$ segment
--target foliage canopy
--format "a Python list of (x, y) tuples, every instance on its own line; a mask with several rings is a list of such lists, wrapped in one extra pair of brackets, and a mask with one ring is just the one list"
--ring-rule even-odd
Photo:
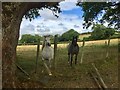
[(25, 43), (23, 44), (28, 43), (37, 43), (39, 38), (40, 39), (43, 38), (37, 35), (34, 36), (30, 34), (25, 34), (23, 35), (22, 36), (20, 42), (21, 43)]
[(102, 25), (98, 24), (96, 24), (93, 28), (93, 32), (91, 33), (91, 37), (90, 38), (97, 40), (102, 39), (106, 39), (113, 35), (115, 33), (115, 29), (111, 28), (108, 28)]
[(73, 36), (79, 36), (79, 33), (73, 29), (70, 29), (70, 30), (64, 33), (59, 37), (59, 41), (67, 41), (72, 40)]
[[(96, 24), (96, 21), (100, 21), (98, 22), (103, 23), (107, 22), (109, 23), (108, 26), (113, 26), (113, 24), (115, 28), (119, 29), (120, 27), (120, 9), (119, 11), (120, 7), (120, 2), (118, 1), (114, 2), (82, 2), (84, 3), (78, 2), (77, 5), (80, 6), (81, 6), (84, 13), (83, 17), (85, 22), (84, 21), (84, 25), (83, 23), (84, 27), (88, 28), (90, 26)], [(103, 18), (99, 19), (98, 18), (100, 14), (102, 17)], [(102, 15), (103, 11), (105, 13)]]

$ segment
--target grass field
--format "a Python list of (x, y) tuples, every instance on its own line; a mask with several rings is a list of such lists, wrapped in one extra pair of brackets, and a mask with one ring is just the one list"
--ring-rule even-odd
[(36, 45), (22, 46), (18, 46), (17, 49), (17, 59), (16, 63), (21, 66), (24, 70), (30, 74), (30, 78), (28, 78), (25, 74), (18, 70), (16, 70), (16, 75), (18, 79), (21, 83), (20, 84), (21, 87), (40, 87), (49, 88), (47, 87), (56, 88), (97, 88), (97, 86), (92, 78), (89, 73), (90, 71), (94, 71), (94, 70), (91, 65), (91, 63), (95, 63), (95, 64), (99, 71), (104, 81), (109, 88), (117, 88), (118, 86), (118, 46), (117, 48), (118, 40), (116, 39), (112, 39), (111, 42), (109, 50), (109, 58), (105, 58), (106, 54), (106, 51), (105, 40), (101, 40), (97, 41), (86, 42), (84, 49), (84, 53), (83, 62), (84, 63), (80, 64), (81, 52), (81, 47), (82, 43), (78, 43), (80, 47), (80, 51), (78, 57), (78, 63), (75, 67), (75, 65), (73, 62), (73, 67), (69, 67), (71, 66), (67, 63), (67, 50), (66, 48), (67, 44), (63, 45), (64, 44), (59, 44), (58, 46), (56, 58), (56, 68), (55, 70), (51, 69), (53, 76), (49, 76), (41, 60), (41, 50), (40, 53), (39, 57), (37, 73), (36, 74), (34, 73), (35, 69), (36, 50)]

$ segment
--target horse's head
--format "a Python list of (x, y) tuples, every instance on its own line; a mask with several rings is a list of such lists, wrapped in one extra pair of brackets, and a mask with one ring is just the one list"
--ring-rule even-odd
[(50, 36), (44, 36), (44, 42), (46, 46), (51, 46), (50, 40)]
[(73, 35), (72, 43), (75, 47), (77, 44), (77, 36), (74, 37)]

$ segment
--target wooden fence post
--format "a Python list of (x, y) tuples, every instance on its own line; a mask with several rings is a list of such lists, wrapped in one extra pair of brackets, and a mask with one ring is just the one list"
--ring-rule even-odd
[(54, 71), (56, 67), (56, 60), (55, 62), (56, 57), (54, 56), (56, 56), (57, 48), (57, 35), (55, 35), (54, 38), (54, 54), (53, 65), (54, 67), (53, 66)]
[(110, 38), (109, 36), (108, 41), (106, 52), (106, 57), (107, 59), (109, 55), (109, 51), (110, 43)]
[(81, 62), (80, 62), (82, 65), (83, 59), (84, 51), (85, 39), (83, 38), (82, 50), (81, 58)]
[(85, 38), (83, 38), (83, 42), (82, 47), (84, 47), (85, 43)]
[(37, 67), (39, 55), (39, 51), (40, 43), (40, 39), (39, 37), (37, 47), (36, 60), (35, 73), (37, 72)]

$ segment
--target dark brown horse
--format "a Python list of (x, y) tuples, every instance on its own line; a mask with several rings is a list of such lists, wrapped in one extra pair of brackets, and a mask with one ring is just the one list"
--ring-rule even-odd
[(77, 64), (77, 58), (79, 51), (79, 47), (77, 43), (77, 35), (75, 38), (74, 35), (72, 41), (68, 46), (68, 64), (70, 60), (70, 64), (72, 67), (73, 57), (75, 54), (75, 64)]

